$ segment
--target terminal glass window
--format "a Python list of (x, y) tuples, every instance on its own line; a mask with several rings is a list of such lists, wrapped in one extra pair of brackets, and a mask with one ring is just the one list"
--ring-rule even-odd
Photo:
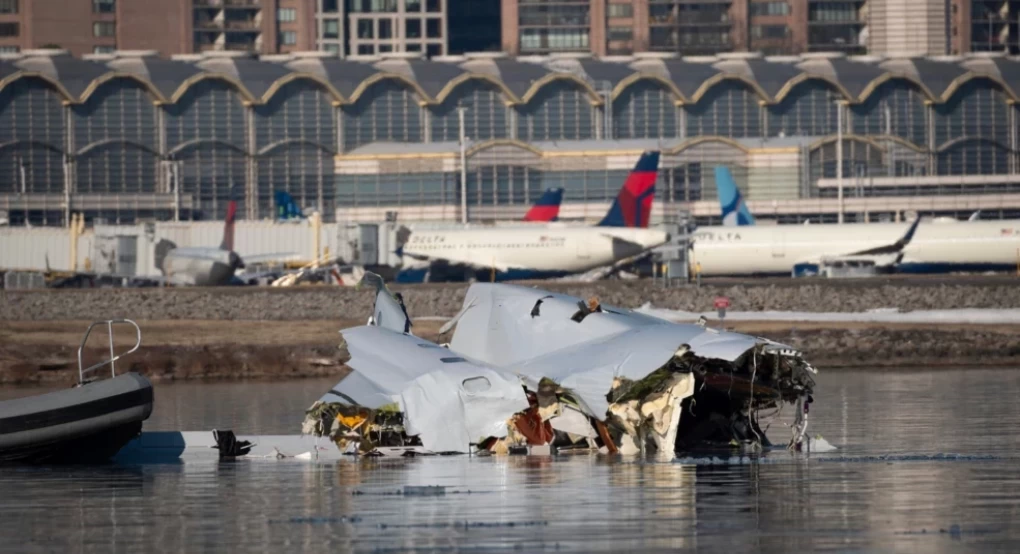
[(0, 0), (0, 14), (14, 14), (18, 13), (19, 9), (18, 0)]
[(19, 36), (20, 32), (20, 28), (19, 23), (13, 22), (15, 23), (0, 23), (0, 37), (15, 37)]

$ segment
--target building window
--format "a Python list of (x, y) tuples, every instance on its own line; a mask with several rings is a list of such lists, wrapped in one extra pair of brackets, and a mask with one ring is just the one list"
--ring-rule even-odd
[(18, 0), (0, 0), (0, 14), (17, 14), (19, 10), (19, 5)]
[(538, 51), (585, 50), (589, 48), (589, 33), (587, 28), (552, 28), (548, 29), (523, 29), (521, 33), (521, 49), (525, 51)]
[(279, 41), (281, 45), (296, 45), (297, 41), (297, 31), (284, 31), (280, 33)]
[(750, 12), (752, 16), (785, 16), (790, 14), (790, 6), (785, 2), (765, 2), (763, 3), (752, 3), (750, 6)]
[(421, 4), (421, 0), (406, 0), (405, 5), (405, 12), (421, 12), (422, 5)]
[(277, 20), (280, 22), (292, 22), (296, 21), (296, 8), (279, 8), (277, 11)]
[(98, 54), (109, 54), (114, 53), (116, 49), (114, 46), (106, 45), (98, 45), (94, 46), (93, 53)]
[(441, 4), (440, 0), (426, 0), (426, 11), (429, 12), (437, 13), (441, 11)]
[(751, 25), (751, 37), (757, 39), (779, 39), (786, 38), (789, 33), (789, 28), (785, 25)]
[(405, 50), (408, 52), (422, 52), (422, 43), (407, 43), (405, 46)]
[(442, 55), (442, 46), (438, 44), (428, 44), (426, 53), (429, 58), (433, 57)]
[(20, 52), (20, 47), (16, 46), (8, 46), (0, 46), (0, 54), (16, 54)]
[(358, 46), (358, 52), (357, 50), (358, 55), (371, 55), (375, 53), (374, 50), (373, 45), (367, 45), (363, 44)]
[(831, 3), (817, 4), (812, 3), (809, 7), (808, 21), (816, 22), (850, 22), (859, 20), (858, 7), (852, 3), (835, 2)]
[(633, 9), (631, 4), (609, 4), (608, 9), (608, 16), (612, 18), (629, 18), (633, 16)]
[(20, 34), (20, 28), (19, 23), (15, 22), (8, 23), (0, 23), (0, 37), (18, 37)]
[(393, 34), (393, 21), (390, 19), (379, 19), (379, 29), (378, 38), (383, 39), (388, 39), (392, 38)]
[(405, 38), (421, 38), (421, 19), (406, 19), (405, 22)]
[(340, 45), (333, 43), (323, 45), (323, 51), (333, 54), (340, 54)]
[(627, 41), (632, 40), (633, 36), (632, 27), (609, 27), (609, 41)]
[(351, 12), (370, 13), (391, 13), (397, 11), (397, 0), (354, 0), (351, 6)]
[(378, 52), (383, 53), (388, 53), (393, 52), (393, 48), (392, 44), (380, 44), (378, 48)]
[(357, 23), (357, 34), (358, 38), (365, 39), (369, 39), (374, 38), (373, 20), (367, 19), (360, 19)]
[(339, 2), (343, 0), (322, 0), (322, 13), (337, 13), (339, 10)]
[(339, 21), (335, 19), (330, 19), (328, 20), (324, 20), (323, 25), (323, 38), (328, 39), (339, 39)]
[(115, 13), (116, 3), (115, 5), (115, 0), (92, 0), (92, 12), (98, 14), (110, 14)]
[(115, 36), (115, 23), (109, 21), (93, 22), (93, 33), (95, 37), (111, 37)]
[(428, 38), (442, 38), (441, 29), (441, 20), (436, 18), (431, 18), (426, 20), (426, 33)]

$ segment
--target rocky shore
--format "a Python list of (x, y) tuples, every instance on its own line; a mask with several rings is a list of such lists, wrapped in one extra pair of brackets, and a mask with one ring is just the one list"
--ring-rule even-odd
[[(268, 379), (340, 376), (347, 372), (344, 353), (337, 349), (339, 329), (363, 324), (372, 307), (373, 291), (327, 287), (301, 287), (293, 289), (251, 289), (247, 288), (12, 291), (0, 292), (0, 385), (70, 385), (77, 377), (76, 349), (88, 320), (127, 317), (138, 320), (143, 330), (143, 349), (118, 369), (141, 371), (157, 381), (180, 380)], [(591, 284), (543, 283), (542, 287), (580, 296), (597, 295), (606, 303), (631, 308), (648, 302), (657, 307), (689, 311), (709, 311), (716, 296), (729, 296), (734, 310), (750, 311), (767, 310), (822, 312), (851, 312), (879, 308), (898, 308), (903, 311), (972, 308), (1020, 308), (1020, 289), (1016, 280), (993, 279), (984, 281), (798, 283), (724, 284), (664, 289), (648, 281), (622, 281)], [(1020, 333), (1011, 325), (905, 324), (743, 321), (727, 323), (729, 329), (765, 337), (800, 348), (818, 368), (881, 369), (891, 367), (1020, 367)], [(400, 287), (412, 316), (453, 316), (459, 309), (467, 286), (453, 284)], [(421, 319), (415, 323), (415, 334), (434, 340), (442, 321)], [(103, 337), (97, 336), (89, 357), (98, 360)]]
[[(790, 281), (732, 284), (709, 284), (665, 289), (650, 280), (630, 281), (605, 281), (591, 284), (546, 282), (538, 284), (543, 288), (583, 297), (597, 295), (604, 303), (630, 309), (650, 302), (654, 307), (692, 311), (711, 311), (713, 299), (718, 296), (729, 296), (732, 310), (759, 311), (857, 312), (877, 308), (898, 308), (902, 311), (973, 308), (1020, 308), (1020, 279), (991, 278), (978, 280), (916, 280)], [(272, 321), (317, 320), (347, 318), (359, 319), (370, 313), (374, 293), (366, 289), (328, 287), (261, 288), (203, 288), (0, 291), (0, 321), (57, 320), (90, 320), (123, 317), (151, 320), (251, 320)], [(394, 290), (402, 292), (412, 316), (452, 316), (459, 311), (467, 285), (462, 284), (393, 286)]]

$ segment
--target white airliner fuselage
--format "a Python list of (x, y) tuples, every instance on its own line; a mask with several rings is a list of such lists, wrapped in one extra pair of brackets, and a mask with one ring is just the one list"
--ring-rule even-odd
[[(871, 224), (828, 224), (722, 227), (700, 227), (694, 233), (692, 249), (692, 263), (700, 263), (702, 275), (791, 274), (796, 265), (813, 263), (895, 243), (909, 227), (910, 223), (875, 223)], [(959, 271), (975, 271), (1016, 268), (1020, 254), (1020, 220), (985, 220), (969, 222), (922, 222), (913, 237), (903, 249), (903, 256), (896, 265), (896, 271), (913, 273)]]
[(529, 227), (519, 228), (475, 229), (414, 232), (403, 247), (403, 255), (420, 260), (444, 261), (452, 265), (461, 265), (477, 269), (488, 269), (515, 274), (516, 278), (525, 278), (530, 271), (537, 277), (578, 273), (611, 264), (638, 254), (666, 242), (669, 236), (662, 230), (621, 227)]

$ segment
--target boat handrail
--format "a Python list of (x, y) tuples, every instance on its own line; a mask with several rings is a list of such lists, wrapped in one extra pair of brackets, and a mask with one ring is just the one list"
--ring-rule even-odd
[[(141, 332), (139, 327), (133, 320), (125, 319), (112, 319), (96, 321), (90, 324), (84, 335), (78, 350), (79, 384), (84, 384), (85, 380), (85, 375), (106, 365), (111, 365), (111, 377), (115, 377), (115, 361), (136, 351), (140, 348), (141, 340)], [(98, 325), (104, 324), (107, 326), (109, 342), (110, 358), (83, 370), (83, 351), (92, 330)], [(114, 354), (114, 341), (113, 328), (114, 324), (123, 324), (131, 324), (135, 328), (136, 334), (136, 344), (128, 351), (118, 354)]]

